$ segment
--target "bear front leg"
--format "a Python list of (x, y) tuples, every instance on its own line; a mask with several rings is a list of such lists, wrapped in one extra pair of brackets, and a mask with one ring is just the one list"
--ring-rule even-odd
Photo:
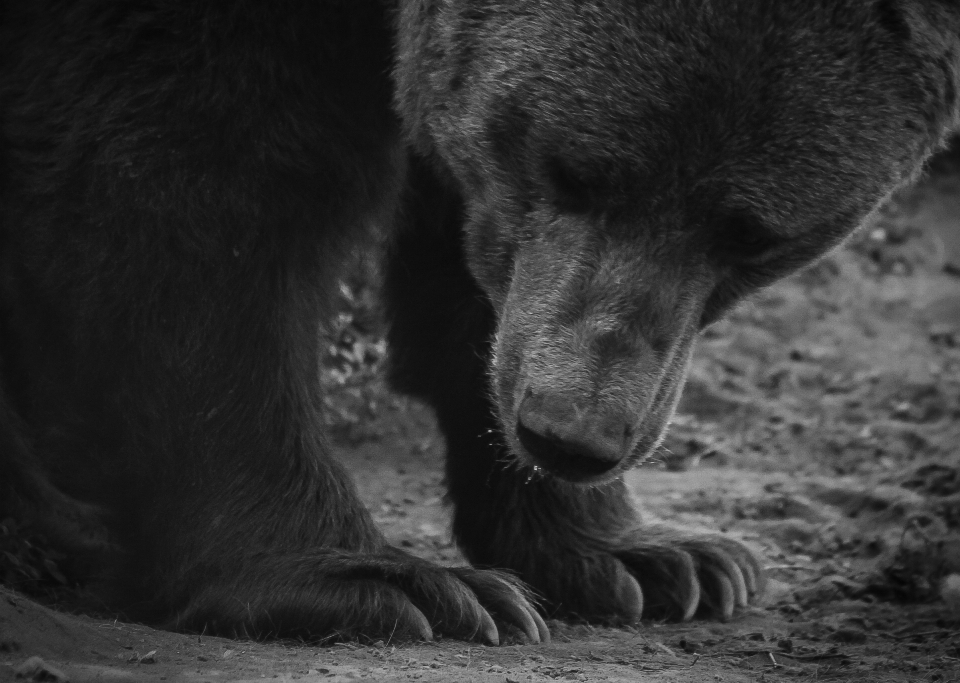
[[(451, 495), (456, 504), (454, 531), (467, 556), (477, 565), (513, 569), (547, 599), (555, 614), (611, 624), (632, 623), (642, 618), (686, 620), (698, 614), (727, 619), (762, 591), (763, 573), (755, 557), (741, 544), (718, 535), (684, 533), (668, 527), (643, 524), (621, 479), (602, 486), (584, 488), (507, 465), (492, 447), (487, 454), (469, 446), (467, 438), (448, 438), (452, 444), (448, 472)], [(479, 466), (483, 459), (488, 460), (485, 474)]]
[(763, 575), (757, 559), (743, 545), (718, 535), (689, 534), (667, 528), (644, 525), (621, 478), (602, 485), (582, 486), (556, 479), (518, 461), (504, 445), (489, 389), (488, 364), (496, 322), (494, 310), (464, 264), (462, 233), (463, 206), (456, 192), (440, 183), (429, 168), (414, 162), (406, 205), (406, 221), (393, 245), (385, 271), (385, 289), (390, 316), (391, 380), (396, 388), (424, 399), (434, 408), (447, 443), (447, 479), (454, 510), (453, 532), (463, 551), (476, 566), (510, 569), (546, 598), (551, 614), (576, 617), (602, 623), (632, 623), (641, 618), (688, 619), (700, 612), (726, 618), (762, 593)]

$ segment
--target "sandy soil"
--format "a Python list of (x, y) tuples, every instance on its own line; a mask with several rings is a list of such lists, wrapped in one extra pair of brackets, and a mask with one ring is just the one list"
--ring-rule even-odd
[[(552, 622), (553, 644), (538, 647), (512, 642), (493, 648), (446, 640), (428, 644), (346, 643), (322, 647), (243, 642), (159, 632), (144, 626), (57, 613), (7, 589), (0, 589), (0, 681), (14, 680), (18, 666), (27, 680), (59, 680), (55, 669), (72, 681), (467, 681), (518, 683), (532, 681), (960, 681), (960, 276), (960, 173), (949, 167), (895, 200), (870, 228), (816, 266), (762, 293), (703, 336), (681, 410), (660, 461), (632, 472), (628, 479), (649, 519), (723, 531), (745, 540), (764, 555), (772, 580), (767, 602), (726, 623), (644, 624), (638, 629), (609, 629)], [(346, 383), (331, 403), (341, 456), (354, 473), (363, 498), (391, 540), (421, 555), (447, 564), (461, 561), (448, 533), (442, 486), (442, 444), (427, 410), (385, 392), (375, 377)]]

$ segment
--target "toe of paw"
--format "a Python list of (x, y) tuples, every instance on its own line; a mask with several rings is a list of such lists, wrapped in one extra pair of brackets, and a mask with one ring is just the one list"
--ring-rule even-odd
[(510, 626), (519, 630), (525, 640), (531, 643), (549, 642), (550, 638), (548, 627), (534, 605), (533, 597), (528, 588), (512, 577), (501, 572), (462, 568), (454, 571), (456, 575), (474, 594), (479, 605), (487, 616), (480, 633), (486, 642), (499, 642), (500, 634), (497, 624)]
[(688, 550), (696, 562), (698, 578), (701, 584), (701, 604), (697, 611), (698, 614), (708, 615), (725, 620), (731, 618), (736, 609), (745, 607), (759, 598), (763, 590), (763, 573), (758, 561), (748, 549), (734, 542), (724, 539), (724, 543), (712, 542), (701, 547)]
[(729, 575), (722, 571), (714, 568), (704, 569), (701, 575), (702, 596), (697, 611), (697, 615), (710, 616), (725, 621), (732, 617), (737, 606), (737, 594), (734, 584)]
[(573, 560), (564, 564), (566, 571), (555, 573), (538, 584), (547, 596), (551, 614), (563, 618), (586, 621), (611, 626), (633, 625), (639, 622), (644, 613), (646, 598), (644, 590), (631, 568), (612, 555), (595, 555), (582, 557), (580, 562)]
[(402, 613), (398, 617), (398, 625), (402, 625), (401, 633), (401, 637), (408, 638), (414, 640), (433, 641), (433, 630), (425, 615), (416, 607), (407, 600)]
[(696, 611), (701, 599), (701, 589), (694, 559), (689, 553), (674, 549), (662, 549), (646, 549), (642, 552), (631, 553), (626, 560), (633, 574), (638, 580), (645, 599), (643, 617), (660, 620), (683, 621), (690, 619)]
[(321, 610), (316, 610), (316, 616), (320, 618), (312, 630), (317, 633), (329, 633), (327, 637), (337, 640), (354, 638), (400, 642), (415, 640), (432, 641), (434, 633), (429, 620), (422, 610), (404, 592), (393, 586), (376, 582), (359, 581), (338, 586), (336, 591), (328, 591)]
[(533, 644), (550, 641), (549, 629), (534, 605), (532, 597), (527, 589), (511, 579), (501, 580), (501, 575), (495, 575), (493, 582), (488, 575), (483, 578), (484, 585), (472, 585), (480, 599), (497, 621), (509, 624), (519, 629), (527, 641)]
[(451, 576), (447, 580), (424, 582), (411, 591), (411, 599), (426, 616), (434, 631), (453, 638), (495, 644), (499, 643), (499, 635), (492, 619), (469, 587)]
[(734, 600), (736, 607), (745, 607), (751, 603), (757, 601), (763, 595), (765, 579), (763, 570), (756, 556), (743, 546), (730, 542), (730, 547), (719, 548), (710, 553), (702, 555), (701, 563), (706, 573), (712, 575), (720, 575), (730, 582), (734, 595)]

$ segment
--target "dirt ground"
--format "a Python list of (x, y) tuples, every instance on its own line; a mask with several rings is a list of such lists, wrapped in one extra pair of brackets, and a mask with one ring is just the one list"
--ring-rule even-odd
[[(344, 643), (321, 647), (243, 642), (162, 632), (138, 625), (55, 612), (11, 590), (0, 588), (0, 680), (58, 680), (56, 669), (71, 681), (391, 681), (520, 683), (555, 680), (588, 681), (960, 681), (960, 170), (946, 162), (920, 186), (901, 195), (849, 244), (810, 269), (758, 295), (703, 335), (680, 412), (661, 458), (627, 477), (649, 519), (720, 531), (744, 539), (763, 555), (772, 580), (766, 602), (726, 623), (645, 624), (635, 629), (607, 629), (552, 621), (553, 643), (533, 647), (516, 640), (495, 648), (446, 640), (424, 644)], [(377, 373), (350, 370), (376, 364), (384, 349), (375, 335), (343, 333), (353, 324), (348, 314), (332, 353), (343, 361), (325, 380), (335, 387), (329, 407), (340, 455), (354, 473), (361, 495), (392, 542), (445, 564), (462, 561), (449, 538), (442, 483), (442, 443), (425, 408), (385, 392)]]

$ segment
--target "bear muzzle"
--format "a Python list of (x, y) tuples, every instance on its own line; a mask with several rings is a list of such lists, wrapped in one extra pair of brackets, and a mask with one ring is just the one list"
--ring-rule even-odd
[(635, 417), (619, 411), (600, 411), (579, 407), (574, 397), (560, 392), (535, 392), (528, 390), (519, 407), (516, 431), (518, 440), (535, 464), (564, 479), (572, 481), (586, 481), (605, 475), (618, 466), (632, 451)]

